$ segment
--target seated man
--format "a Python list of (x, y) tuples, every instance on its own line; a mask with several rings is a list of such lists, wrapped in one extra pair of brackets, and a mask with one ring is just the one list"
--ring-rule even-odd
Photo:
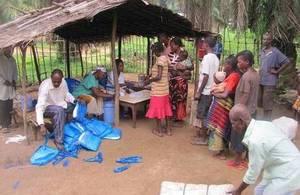
[(235, 131), (243, 136), (242, 142), (249, 149), (249, 165), (246, 173), (240, 186), (230, 193), (228, 194), (240, 195), (244, 189), (248, 187), (248, 185), (255, 183), (262, 171), (262, 181), (255, 187), (255, 195), (291, 195), (300, 189), (300, 153), (296, 146), (289, 140), (287, 136), (283, 134), (281, 130), (271, 122), (267, 121), (260, 121), (252, 119), (248, 110), (243, 104), (237, 104), (230, 110), (230, 118), (233, 129)]
[(103, 97), (113, 97), (112, 95), (108, 94), (107, 94), (105, 90), (99, 87), (99, 80), (105, 77), (106, 71), (107, 70), (103, 67), (97, 67), (96, 70), (88, 74), (79, 85), (75, 88), (73, 93), (74, 97), (83, 100), (88, 103), (87, 104), (87, 113), (89, 117), (92, 117), (93, 115), (97, 116), (101, 116), (103, 113)]
[(44, 123), (44, 117), (51, 118), (52, 126), (53, 124), (53, 129), (55, 134), (55, 138), (54, 143), (58, 149), (63, 149), (63, 130), (66, 119), (66, 110), (68, 106), (68, 103), (74, 103), (74, 98), (68, 91), (67, 84), (63, 77), (63, 73), (60, 69), (56, 69), (52, 72), (51, 77), (43, 81), (39, 87), (38, 100), (36, 107), (36, 116), (37, 122), (41, 129), (41, 132), (44, 136), (46, 133), (46, 129)]

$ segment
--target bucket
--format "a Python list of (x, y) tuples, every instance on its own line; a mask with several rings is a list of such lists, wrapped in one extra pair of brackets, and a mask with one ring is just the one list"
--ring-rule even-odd
[(104, 106), (103, 104), (104, 112), (104, 121), (107, 123), (112, 125), (114, 122), (115, 109), (114, 108), (114, 101), (110, 100), (106, 100), (105, 102), (104, 100)]

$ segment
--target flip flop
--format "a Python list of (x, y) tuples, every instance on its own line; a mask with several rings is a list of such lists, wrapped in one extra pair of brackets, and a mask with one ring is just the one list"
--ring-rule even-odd
[(167, 130), (166, 133), (167, 134), (165, 135), (172, 136), (172, 131), (171, 130)]
[(163, 134), (159, 132), (156, 130), (152, 130), (152, 134), (153, 134), (159, 137), (163, 137)]
[(11, 132), (9, 130), (8, 128), (3, 128), (1, 129), (2, 133), (6, 134)]
[(240, 170), (243, 170), (248, 168), (248, 166), (247, 162), (243, 161), (239, 162), (241, 163), (236, 163), (236, 161), (232, 160), (231, 160), (227, 162), (227, 166)]

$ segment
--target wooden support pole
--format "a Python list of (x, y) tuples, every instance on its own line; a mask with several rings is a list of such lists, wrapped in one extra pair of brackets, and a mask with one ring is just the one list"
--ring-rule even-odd
[(80, 58), (81, 66), (81, 76), (83, 79), (84, 73), (84, 68), (82, 54), (81, 50), (81, 46), (79, 43), (77, 47), (78, 49)]
[(34, 44), (32, 44), (31, 47), (32, 52), (34, 61), (34, 63), (36, 71), (37, 77), (39, 84), (41, 84), (41, 76), (39, 68), (39, 63), (38, 65), (37, 57), (35, 49)]
[(122, 50), (122, 36), (119, 36), (118, 43), (118, 58), (121, 59), (122, 55), (121, 48)]
[(114, 13), (112, 25), (112, 32), (111, 49), (111, 60), (113, 71), (115, 91), (115, 126), (118, 126), (119, 124), (119, 100), (120, 90), (118, 80), (117, 67), (115, 61), (115, 46), (117, 27), (117, 12), (115, 11)]
[(152, 65), (151, 62), (151, 57), (152, 59), (151, 52), (151, 47), (150, 49), (151, 45), (150, 39), (151, 38), (147, 37), (147, 75), (149, 75), (151, 66)]
[(22, 87), (22, 91), (24, 98), (23, 116), (23, 120), (24, 132), (27, 139), (27, 144), (29, 145), (30, 143), (28, 134), (27, 123), (27, 102), (26, 85), (27, 80), (26, 77), (26, 57), (27, 45), (25, 44), (21, 46), (20, 47), (22, 54), (22, 81), (21, 79)]
[(65, 57), (67, 69), (67, 77), (69, 78), (71, 77), (70, 66), (70, 55), (69, 44), (69, 40), (66, 40), (65, 48), (65, 52), (66, 56)]
[(199, 41), (202, 39), (200, 38), (196, 38), (195, 45), (196, 43), (196, 66), (194, 70), (195, 74), (194, 85), (194, 98), (196, 94), (198, 89), (199, 71), (199, 58), (198, 54), (199, 50)]

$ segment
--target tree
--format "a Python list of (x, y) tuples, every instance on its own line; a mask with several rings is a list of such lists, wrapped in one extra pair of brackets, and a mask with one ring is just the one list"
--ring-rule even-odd
[(257, 37), (261, 37), (265, 32), (269, 31), (273, 33), (275, 38), (275, 45), (284, 53), (290, 58), (294, 65), (287, 70), (287, 74), (282, 76), (281, 85), (288, 86), (292, 86), (295, 82), (294, 78), (296, 73), (295, 70), (297, 55), (295, 44), (293, 42), (297, 35), (300, 31), (300, 0), (287, 0), (283, 1), (273, 0), (234, 0), (232, 6), (235, 11), (237, 27), (239, 30), (243, 30), (249, 28), (256, 33)]
[(0, 0), (0, 24), (2, 24), (12, 20), (18, 16), (24, 14), (21, 12), (25, 12), (30, 11), (44, 7), (51, 5), (51, 0), (6, 0)]

